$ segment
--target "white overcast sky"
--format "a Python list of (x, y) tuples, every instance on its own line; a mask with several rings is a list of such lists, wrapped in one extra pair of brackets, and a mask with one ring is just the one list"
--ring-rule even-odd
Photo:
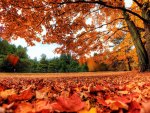
[[(29, 46), (28, 48), (27, 45), (27, 44), (24, 39), (18, 39), (16, 40), (11, 42), (11, 43), (16, 45), (17, 46), (22, 45), (20, 46), (26, 47), (27, 47), (27, 51), (27, 53), (31, 59), (34, 59), (36, 56), (38, 60), (40, 59), (42, 54), (46, 54), (47, 58), (52, 58), (57, 57), (60, 55), (55, 53), (54, 52), (55, 48), (59, 47), (58, 46), (57, 44), (49, 44), (51, 45), (46, 44), (36, 43), (36, 45), (34, 46)], [(132, 3), (132, 0), (125, 0), (126, 6), (126, 7), (130, 7)]]
[(35, 57), (39, 60), (40, 59), (42, 54), (44, 54), (48, 57), (47, 58), (51, 59), (52, 58), (57, 57), (60, 55), (55, 53), (54, 52), (55, 48), (59, 47), (58, 46), (57, 44), (48, 44), (50, 45), (46, 44), (36, 43), (36, 45), (34, 46), (27, 46), (27, 44), (24, 39), (23, 39), (20, 38), (16, 40), (11, 42), (11, 43), (16, 45), (17, 46), (22, 45), (20, 46), (27, 47), (27, 53), (31, 59), (34, 59)]

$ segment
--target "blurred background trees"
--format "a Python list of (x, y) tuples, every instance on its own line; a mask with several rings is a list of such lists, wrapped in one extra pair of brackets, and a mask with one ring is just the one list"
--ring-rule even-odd
[[(32, 59), (30, 59), (27, 53), (27, 49), (24, 47), (20, 46), (16, 47), (15, 45), (10, 44), (6, 41), (4, 40), (0, 40), (0, 71), (3, 72), (26, 72), (43, 73), (48, 73), (54, 72), (52, 73), (63, 72), (84, 72), (88, 71), (88, 66), (87, 68), (86, 64), (80, 65), (77, 60), (75, 60), (70, 56), (72, 55), (62, 54), (60, 57), (51, 59), (47, 59), (46, 55), (44, 54), (41, 55), (41, 59), (39, 60), (36, 59), (38, 58)], [(18, 61), (14, 61), (15, 59)], [(16, 59), (17, 58), (18, 58), (20, 59)]]
[[(113, 53), (112, 57), (111, 55), (111, 59), (107, 60), (108, 55), (109, 57), (109, 52), (108, 54), (104, 54), (103, 58), (107, 58), (105, 59), (99, 59), (100, 57), (97, 58), (97, 54), (96, 53), (93, 57), (87, 58), (86, 58), (84, 62), (80, 62), (80, 60), (78, 60), (74, 59), (71, 55), (67, 54), (61, 54), (60, 57), (53, 58), (49, 60), (45, 54), (42, 54), (40, 59), (34, 58), (35, 59), (30, 59), (27, 53), (27, 48), (20, 46), (16, 47), (15, 45), (10, 44), (6, 41), (4, 40), (0, 40), (0, 72), (20, 72), (46, 73), (53, 73), (72, 72), (86, 72), (91, 71), (89, 72), (102, 71), (127, 71), (134, 70), (138, 68), (138, 64), (136, 60), (132, 57), (128, 55), (127, 54), (128, 50), (127, 50), (123, 52), (119, 50), (118, 49), (117, 54)], [(120, 57), (120, 59), (116, 59), (116, 55), (121, 54), (123, 53), (127, 55), (126, 56), (127, 57), (125, 58)], [(126, 55), (122, 55), (123, 56), (125, 56)]]

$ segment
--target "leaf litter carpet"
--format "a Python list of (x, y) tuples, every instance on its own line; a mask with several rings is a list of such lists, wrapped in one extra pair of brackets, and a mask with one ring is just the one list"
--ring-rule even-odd
[(54, 113), (61, 112), (66, 113), (64, 112), (83, 113), (150, 113), (150, 73), (140, 74), (136, 72), (129, 72), (131, 73), (120, 74), (122, 75), (100, 76), (93, 76), (87, 75), (89, 76), (65, 77), (38, 77), (32, 78), (34, 77), (1, 77), (0, 82), (0, 113)]

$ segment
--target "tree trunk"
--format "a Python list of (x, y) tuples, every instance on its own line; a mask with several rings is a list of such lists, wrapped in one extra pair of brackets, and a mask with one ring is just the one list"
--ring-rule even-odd
[(140, 71), (142, 72), (146, 71), (148, 67), (147, 68), (148, 64), (148, 56), (145, 48), (141, 40), (141, 36), (139, 31), (135, 25), (135, 23), (130, 19), (129, 15), (125, 12), (123, 12), (123, 15), (128, 26), (129, 31), (131, 35), (132, 40), (136, 49), (137, 54), (139, 62)]
[(130, 71), (131, 71), (130, 59), (131, 58), (127, 57), (127, 70)]
[[(144, 37), (146, 40), (146, 44), (145, 45), (148, 56), (148, 60), (149, 58), (148, 62), (149, 60), (148, 67), (149, 72), (150, 70), (150, 23), (145, 22), (144, 23), (145, 34)], [(150, 22), (150, 3), (149, 2), (145, 2), (147, 3), (143, 4), (142, 11), (142, 17), (149, 21)]]

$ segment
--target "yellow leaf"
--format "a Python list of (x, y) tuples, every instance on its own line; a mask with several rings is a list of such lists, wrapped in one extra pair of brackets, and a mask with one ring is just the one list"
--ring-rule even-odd
[(119, 94), (128, 94), (130, 92), (128, 91), (118, 91)]
[(16, 91), (13, 89), (7, 89), (9, 90), (5, 90), (1, 92), (0, 93), (0, 97), (5, 98), (3, 99), (7, 99), (7, 97), (11, 95), (16, 94)]
[(85, 103), (86, 103), (85, 108), (85, 110), (89, 110), (90, 108), (90, 103), (88, 99)]
[(97, 112), (96, 108), (92, 107), (89, 111), (84, 109), (84, 110), (79, 111), (78, 113), (97, 113)]
[(97, 112), (96, 108), (91, 108), (89, 112), (90, 113), (97, 113)]
[(79, 88), (75, 88), (76, 91), (79, 92), (80, 92), (80, 89)]

